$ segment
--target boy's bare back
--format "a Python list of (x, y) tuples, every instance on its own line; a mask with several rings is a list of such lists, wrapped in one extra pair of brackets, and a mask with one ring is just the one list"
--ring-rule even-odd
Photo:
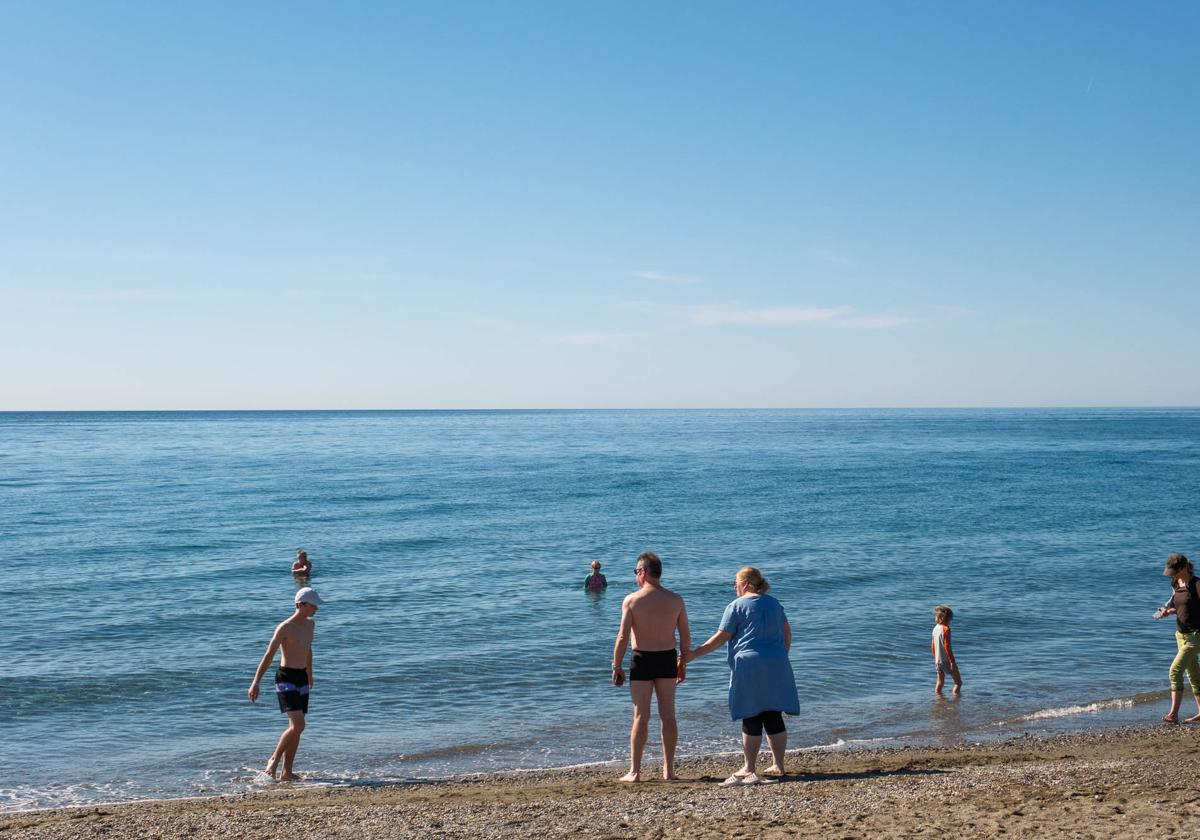
[(307, 667), (315, 630), (315, 623), (312, 619), (296, 615), (279, 624), (274, 634), (281, 651), (280, 667), (303, 669)]

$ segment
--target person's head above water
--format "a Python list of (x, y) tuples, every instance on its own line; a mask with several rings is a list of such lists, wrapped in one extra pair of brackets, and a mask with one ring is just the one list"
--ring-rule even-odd
[(595, 573), (600, 571), (601, 567), (601, 563), (597, 560), (593, 560), (590, 565), (591, 570)]
[(635, 573), (644, 573), (644, 578), (656, 580), (660, 579), (662, 575), (662, 562), (658, 555), (652, 552), (645, 552), (638, 557)]
[(941, 604), (933, 607), (933, 612), (935, 619), (935, 623), (940, 624), (947, 624), (953, 619), (953, 611), (948, 605)]

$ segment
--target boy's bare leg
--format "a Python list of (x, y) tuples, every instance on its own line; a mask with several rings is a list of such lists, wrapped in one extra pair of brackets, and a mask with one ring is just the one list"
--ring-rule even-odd
[(287, 729), (285, 732), (265, 768), (264, 773), (274, 779), (276, 775), (279, 762), (282, 758), (284, 747), (283, 740), (286, 736)]
[(634, 706), (630, 737), (631, 759), (630, 771), (619, 779), (618, 781), (631, 783), (640, 781), (640, 768), (643, 751), (648, 738), (648, 726), (651, 699), (655, 683), (648, 680), (632, 680), (629, 682), (631, 697)]
[(674, 770), (674, 764), (678, 733), (675, 706), (676, 683), (674, 678), (660, 678), (653, 681), (656, 696), (663, 750), (663, 779), (673, 781), (679, 779)]
[(935, 684), (935, 693), (940, 695), (943, 691), (944, 681), (944, 675), (940, 669), (937, 673)]
[(305, 717), (304, 712), (297, 710), (288, 712), (289, 726), (281, 740), (281, 744), (287, 739), (284, 751), (283, 759), (284, 765), (280, 781), (291, 781), (300, 778), (293, 771), (293, 764), (300, 740), (301, 735), (305, 727)]
[(961, 693), (962, 684), (962, 680), (959, 674), (959, 671), (955, 665), (951, 670), (954, 683), (953, 693), (957, 695)]

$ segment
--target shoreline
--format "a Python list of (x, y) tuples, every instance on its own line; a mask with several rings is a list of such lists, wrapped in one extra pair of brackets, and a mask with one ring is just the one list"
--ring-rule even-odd
[(518, 837), (536, 833), (548, 837), (730, 837), (742, 832), (755, 836), (909, 837), (953, 832), (966, 836), (1078, 837), (1097, 833), (1111, 838), (1200, 834), (1200, 793), (1189, 786), (1200, 767), (1200, 727), (1151, 726), (969, 743), (945, 747), (896, 747), (788, 752), (790, 776), (781, 783), (725, 789), (716, 785), (741, 763), (735, 755), (713, 755), (679, 762), (680, 783), (655, 781), (659, 769), (652, 743), (641, 785), (618, 784), (623, 765), (464, 775), (445, 780), (295, 788), (284, 786), (260, 792), (0, 813), (0, 838), (60, 839), (117, 836), (216, 838), (223, 840), (279, 835), (281, 826), (306, 837)]

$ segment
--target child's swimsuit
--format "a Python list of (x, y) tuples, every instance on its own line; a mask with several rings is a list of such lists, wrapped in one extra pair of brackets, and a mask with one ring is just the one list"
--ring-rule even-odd
[(949, 625), (935, 624), (932, 636), (932, 651), (936, 671), (942, 674), (951, 675), (949, 656), (945, 650), (950, 636), (950, 630)]
[(280, 667), (277, 671), (275, 677), (275, 689), (281, 712), (299, 711), (307, 713), (309, 697), (309, 689), (307, 669)]

